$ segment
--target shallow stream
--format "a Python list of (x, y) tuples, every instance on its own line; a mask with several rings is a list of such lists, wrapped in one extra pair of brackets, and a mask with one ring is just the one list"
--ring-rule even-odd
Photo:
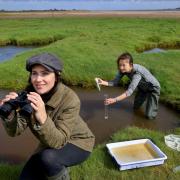
[[(96, 137), (96, 144), (101, 143), (109, 139), (111, 135), (119, 130), (129, 126), (134, 126), (166, 132), (180, 126), (180, 116), (177, 112), (173, 110), (168, 108), (160, 103), (159, 108), (158, 117), (154, 120), (149, 120), (144, 117), (143, 110), (140, 110), (138, 114), (134, 114), (133, 109), (133, 96), (127, 99), (114, 105), (109, 106), (108, 111), (108, 119), (104, 119), (104, 94), (108, 94), (109, 97), (114, 97), (122, 92), (122, 88), (104, 87), (100, 92), (96, 89), (89, 89), (73, 88), (80, 98), (81, 102), (81, 109), (80, 114), (93, 132)], [(37, 141), (30, 131), (28, 129), (21, 135), (17, 137), (9, 137), (2, 126), (2, 123), (0, 123), (0, 140), (1, 144), (0, 153), (0, 160), (16, 163), (22, 162), (23, 160), (27, 159), (37, 146)], [(0, 93), (0, 99), (8, 92), (1, 90)]]

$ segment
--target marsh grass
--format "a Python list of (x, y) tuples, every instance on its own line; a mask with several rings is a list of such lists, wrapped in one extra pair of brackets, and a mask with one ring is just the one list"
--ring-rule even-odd
[(18, 180), (18, 178), (20, 174), (21, 170), (23, 166), (21, 165), (12, 165), (1, 163), (0, 166), (0, 176), (1, 180)]

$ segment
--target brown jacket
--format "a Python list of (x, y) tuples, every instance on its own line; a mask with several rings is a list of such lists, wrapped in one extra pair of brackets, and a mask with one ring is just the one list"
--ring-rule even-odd
[(78, 96), (72, 90), (63, 84), (59, 82), (57, 90), (46, 104), (46, 111), (48, 116), (46, 122), (40, 127), (32, 117), (28, 120), (19, 115), (19, 113), (14, 113), (10, 119), (5, 119), (4, 125), (7, 131), (10, 136), (15, 136), (20, 134), (29, 126), (33, 134), (37, 137), (40, 142), (38, 150), (49, 147), (58, 149), (64, 146), (68, 142), (73, 144), (87, 151), (92, 151), (94, 145), (95, 139), (94, 135), (92, 133), (80, 116), (79, 117), (80, 103)]

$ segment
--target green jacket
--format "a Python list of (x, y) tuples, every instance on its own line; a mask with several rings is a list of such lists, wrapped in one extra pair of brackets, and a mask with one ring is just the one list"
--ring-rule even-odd
[(38, 151), (48, 147), (58, 149), (64, 146), (68, 142), (73, 144), (87, 151), (92, 151), (94, 144), (95, 140), (94, 136), (86, 124), (79, 115), (80, 105), (80, 101), (76, 94), (69, 88), (60, 82), (56, 91), (45, 105), (46, 105), (46, 111), (48, 116), (45, 123), (41, 126), (37, 124), (35, 119), (32, 117), (28, 119), (23, 117), (17, 112), (14, 111), (11, 115), (11, 117), (7, 119), (3, 123), (7, 132), (11, 136), (15, 136), (20, 135), (28, 126), (32, 132), (37, 138), (40, 142), (38, 149), (35, 151)]

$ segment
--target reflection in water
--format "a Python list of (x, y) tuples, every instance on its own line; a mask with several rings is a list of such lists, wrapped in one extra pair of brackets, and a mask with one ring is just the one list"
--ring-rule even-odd
[[(158, 115), (155, 120), (149, 120), (144, 117), (144, 111), (140, 110), (135, 113), (133, 111), (133, 96), (123, 101), (113, 105), (110, 105), (108, 109), (108, 119), (104, 119), (104, 94), (108, 94), (109, 97), (114, 97), (120, 94), (123, 91), (119, 88), (107, 87), (103, 87), (100, 93), (95, 89), (86, 89), (73, 88), (79, 96), (81, 100), (81, 109), (80, 113), (83, 118), (96, 136), (96, 144), (104, 141), (110, 138), (113, 133), (119, 130), (128, 126), (135, 126), (143, 128), (151, 129), (155, 130), (166, 131), (173, 129), (179, 126), (179, 122), (180, 116), (174, 111), (160, 104)], [(2, 123), (0, 123), (0, 143), (1, 141), (0, 158), (2, 160), (6, 160), (14, 162), (20, 162), (23, 160), (27, 159), (29, 155), (33, 152), (37, 145), (37, 141), (36, 139), (29, 130), (22, 134), (21, 136), (13, 138), (8, 136), (2, 126)], [(5, 95), (8, 91), (0, 91), (0, 98)]]

